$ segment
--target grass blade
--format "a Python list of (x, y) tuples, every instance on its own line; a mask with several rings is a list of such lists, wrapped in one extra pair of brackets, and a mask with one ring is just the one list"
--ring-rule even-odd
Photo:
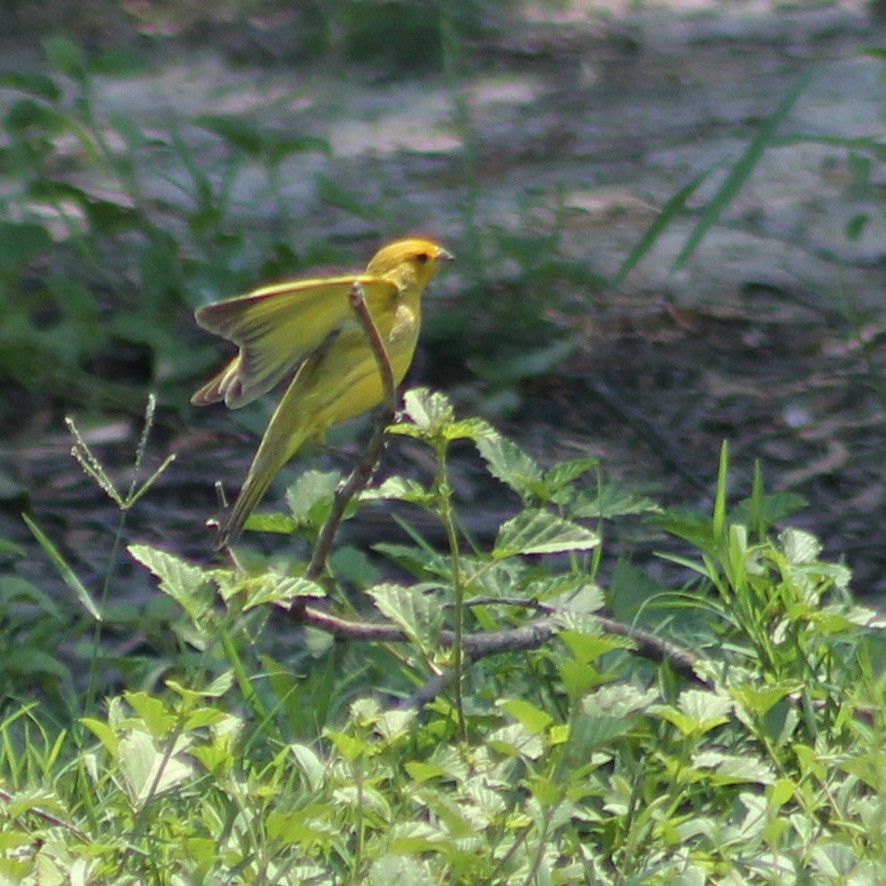
[(38, 526), (27, 515), (21, 514), (28, 527), (47, 555), (56, 567), (65, 584), (73, 591), (89, 614), (98, 622), (103, 621), (100, 611), (91, 598), (88, 591), (52, 542)]
[(673, 218), (683, 211), (689, 198), (705, 178), (722, 163), (718, 162), (701, 172), (669, 199), (626, 258), (617, 272), (610, 281), (611, 287), (619, 287), (633, 269), (651, 249), (661, 234), (667, 227)]
[(799, 80), (787, 94), (739, 158), (707, 206), (683, 248), (672, 265), (672, 271), (681, 269), (706, 234), (718, 221), (722, 213), (732, 201), (756, 168), (765, 150), (774, 145), (777, 129), (787, 117), (796, 102), (807, 87), (812, 77), (812, 71)]

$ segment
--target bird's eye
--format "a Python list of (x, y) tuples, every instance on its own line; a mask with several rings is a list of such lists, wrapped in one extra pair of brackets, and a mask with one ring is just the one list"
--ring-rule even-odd
[(430, 256), (426, 253), (418, 253), (416, 256), (416, 261), (420, 264), (425, 264), (429, 260)]

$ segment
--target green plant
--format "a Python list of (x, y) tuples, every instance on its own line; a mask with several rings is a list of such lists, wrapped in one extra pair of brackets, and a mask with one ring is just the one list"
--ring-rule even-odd
[[(436, 467), (426, 481), (393, 476), (344, 505), (343, 516), (396, 504), (411, 543), (373, 545), (408, 579), (387, 579), (354, 552), (336, 551), (313, 578), (305, 577), (311, 551), (333, 511), (337, 476), (308, 472), (290, 489), (288, 515), (254, 517), (250, 525), (292, 532), (301, 538), (306, 556), (243, 569), (201, 566), (143, 544), (129, 549), (180, 608), (173, 628), (194, 650), (158, 693), (127, 690), (72, 731), (46, 727), (38, 711), (24, 706), (0, 724), (0, 805), (5, 811), (0, 871), (21, 883), (76, 874), (88, 882), (327, 883), (540, 883), (739, 884), (878, 882), (886, 875), (882, 820), (886, 807), (886, 707), (875, 659), (883, 654), (874, 616), (847, 597), (848, 569), (822, 560), (813, 537), (790, 527), (773, 536), (772, 525), (801, 504), (793, 497), (766, 494), (758, 473), (749, 499), (729, 507), (725, 446), (712, 515), (670, 511), (585, 481), (597, 461), (585, 457), (544, 468), (482, 420), (457, 418), (443, 395), (412, 390), (402, 419), (388, 430), (431, 449)], [(646, 513), (687, 545), (685, 554), (667, 554), (678, 590), (624, 563), (603, 581), (601, 535), (615, 516)], [(449, 450), (470, 442), (491, 475), (514, 492), (515, 509), (488, 543), (463, 531), (460, 504), (448, 477)], [(282, 660), (268, 652), (285, 609), (302, 623)], [(445, 541), (441, 548), (410, 526), (405, 514), (416, 507), (441, 524)], [(633, 624), (602, 615), (604, 602)]]

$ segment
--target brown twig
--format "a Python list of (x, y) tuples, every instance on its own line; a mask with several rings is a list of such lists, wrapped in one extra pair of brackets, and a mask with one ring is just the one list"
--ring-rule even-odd
[[(354, 282), (349, 294), (349, 302), (365, 331), (378, 366), (384, 391), (383, 408), (377, 420), (373, 434), (367, 444), (365, 451), (359, 456), (349, 477), (336, 490), (330, 512), (321, 530), (310, 562), (304, 576), (312, 580), (318, 579), (324, 569), (336, 535), (348, 504), (358, 492), (365, 488), (377, 468), (383, 450), (386, 427), (393, 422), (396, 405), (396, 387), (390, 362), (385, 346), (366, 302), (365, 293), (360, 283)], [(293, 604), (293, 610), (302, 608)]]
[[(79, 838), (84, 841), (88, 840), (87, 834), (75, 825), (37, 807), (33, 805), (28, 808), (21, 811), (18, 815), (30, 814), (42, 820), (50, 825), (66, 829)], [(4, 790), (0, 790), (0, 801), (9, 804), (13, 803), (16, 798), (11, 794)]]
[[(483, 658), (502, 653), (540, 648), (555, 636), (560, 628), (555, 617), (548, 617), (514, 629), (463, 636), (463, 647), (466, 664), (471, 664)], [(666, 663), (680, 676), (706, 686), (711, 685), (696, 673), (695, 668), (699, 660), (693, 653), (645, 631), (634, 629), (616, 620), (600, 616), (595, 616), (603, 631), (626, 637), (634, 643), (634, 648), (628, 651), (644, 659), (660, 664)], [(329, 633), (337, 639), (360, 640), (379, 642), (405, 642), (408, 638), (404, 632), (393, 624), (374, 624), (348, 621), (312, 608), (306, 608), (303, 615), (304, 623)], [(421, 707), (441, 692), (455, 676), (450, 670), (433, 676), (401, 706), (406, 707)], [(445, 630), (438, 634), (439, 643), (446, 648), (454, 643), (454, 632)], [(552, 608), (537, 604), (538, 608), (554, 613)]]

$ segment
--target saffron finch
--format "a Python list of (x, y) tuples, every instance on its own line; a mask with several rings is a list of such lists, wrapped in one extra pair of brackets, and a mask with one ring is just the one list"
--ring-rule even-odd
[(439, 261), (453, 258), (444, 248), (429, 239), (411, 238), (390, 243), (376, 252), (363, 273), (286, 282), (260, 288), (246, 295), (200, 307), (194, 314), (200, 326), (239, 345), (239, 353), (212, 379), (194, 394), (191, 402), (200, 406), (222, 401), (230, 408), (239, 408), (266, 393), (295, 371), (294, 376), (273, 414), (251, 464), (237, 500), (221, 520), (216, 546), (220, 548), (236, 542), (250, 513), (257, 506), (276, 474), (308, 438), (320, 441), (328, 428), (379, 405), (385, 393), (377, 361), (364, 329), (349, 302), (351, 287), (358, 282), (363, 289), (367, 306), (386, 350), (396, 385), (401, 382), (411, 363), (420, 329), (422, 292), (437, 270)]

